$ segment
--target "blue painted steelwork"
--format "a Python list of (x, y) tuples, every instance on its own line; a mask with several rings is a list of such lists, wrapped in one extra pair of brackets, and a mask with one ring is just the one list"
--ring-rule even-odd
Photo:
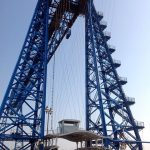
[[(107, 25), (100, 23), (100, 22), (103, 17), (99, 14), (96, 11), (92, 0), (39, 0), (28, 32), (20, 55), (11, 79), (0, 109), (0, 149), (9, 150), (10, 148), (7, 143), (14, 140), (14, 149), (17, 150), (34, 149), (37, 141), (42, 141), (44, 137), (45, 110), (46, 94), (47, 62), (49, 62), (63, 39), (66, 35), (67, 40), (71, 35), (71, 27), (79, 15), (85, 15), (86, 49), (86, 129), (105, 136), (110, 136), (111, 138), (105, 139), (104, 143), (105, 147), (110, 147), (113, 149), (120, 149), (120, 143), (125, 141), (131, 150), (137, 149), (142, 150), (142, 144), (138, 141), (141, 141), (139, 134), (139, 129), (143, 129), (143, 125), (138, 125), (133, 118), (129, 105), (134, 104), (133, 99), (126, 97), (121, 86), (126, 83), (126, 79), (119, 77), (115, 69), (120, 66), (119, 62), (112, 59), (111, 55), (115, 50), (114, 48), (108, 46), (107, 42), (110, 37), (103, 32)], [(39, 149), (43, 149), (43, 145), (41, 144)]]
[(35, 143), (39, 140), (43, 140), (44, 138), (45, 109), (46, 95), (46, 86), (47, 64), (50, 60), (62, 40), (69, 31), (78, 16), (80, 11), (82, 7), (83, 2), (76, 1), (60, 0), (39, 0), (28, 32), (20, 55), (13, 74), (6, 93), (0, 109), (0, 146), (4, 149), (10, 149), (7, 141), (15, 141), (14, 145), (15, 149), (35, 149)]
[(126, 97), (124, 92), (121, 86), (127, 82), (125, 78), (120, 78), (117, 73), (116, 68), (120, 66), (120, 63), (114, 62), (111, 56), (112, 52), (107, 43), (109, 37), (104, 34), (104, 24), (100, 24), (103, 17), (102, 15), (97, 13), (93, 4), (93, 0), (89, 0), (87, 5), (85, 29), (86, 35), (86, 129), (107, 137), (110, 136), (112, 140), (108, 139), (104, 139), (104, 146), (108, 148), (113, 148), (111, 149), (119, 150), (121, 146), (121, 141), (126, 141), (126, 145), (133, 150), (137, 149), (142, 150), (142, 143), (135, 141), (142, 141), (139, 134), (139, 130), (145, 126), (143, 125), (138, 125), (135, 121), (132, 115), (129, 104), (134, 104), (129, 102), (129, 98)]

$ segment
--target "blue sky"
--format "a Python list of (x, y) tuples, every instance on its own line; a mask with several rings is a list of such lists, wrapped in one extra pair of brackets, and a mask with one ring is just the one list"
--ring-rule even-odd
[[(149, 136), (150, 130), (150, 121), (149, 117), (150, 113), (150, 68), (149, 70), (150, 62), (150, 42), (149, 38), (150, 32), (150, 1), (148, 0), (109, 0), (95, 0), (95, 4), (98, 11), (103, 11), (104, 15), (104, 19), (108, 24), (108, 28), (107, 30), (111, 32), (112, 37), (109, 43), (116, 47), (116, 51), (113, 55), (113, 58), (121, 60), (122, 65), (118, 70), (120, 76), (128, 77), (128, 84), (123, 87), (127, 95), (136, 98), (136, 104), (132, 107), (132, 111), (136, 120), (144, 121), (146, 129), (141, 131), (141, 135), (144, 140), (150, 140)], [(72, 30), (72, 37), (68, 41), (66, 40), (62, 43), (56, 55), (56, 81), (54, 99), (55, 99), (54, 106), (58, 106), (55, 113), (57, 121), (64, 118), (64, 116), (69, 117), (80, 118), (82, 121), (82, 127), (84, 127), (84, 109), (80, 108), (85, 104), (81, 101), (84, 100), (84, 81), (82, 75), (84, 67), (84, 62), (82, 61), (84, 58), (84, 39), (83, 35), (84, 27), (84, 20), (81, 16), (75, 24)], [(0, 64), (0, 103), (2, 100), (18, 57), (26, 35), (37, 0), (1, 0), (0, 3)], [(50, 99), (51, 85), (51, 62), (49, 66), (48, 79), (49, 77), (47, 99)], [(64, 108), (60, 116), (57, 115), (60, 109)], [(146, 150), (150, 148), (148, 145), (144, 145)], [(75, 107), (71, 108), (72, 105), (77, 106), (78, 110)], [(60, 74), (65, 78), (59, 78)], [(65, 84), (61, 84), (63, 79)], [(72, 84), (75, 88), (70, 88)], [(50, 101), (46, 102), (50, 105)]]

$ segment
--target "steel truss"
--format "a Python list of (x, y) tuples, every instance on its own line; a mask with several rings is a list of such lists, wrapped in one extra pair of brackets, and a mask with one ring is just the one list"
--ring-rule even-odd
[(121, 143), (126, 143), (129, 147), (129, 148), (133, 150), (137, 149), (142, 150), (142, 144), (135, 141), (141, 141), (139, 133), (139, 129), (143, 129), (143, 124), (137, 124), (134, 119), (131, 112), (130, 107), (134, 102), (133, 99), (126, 96), (121, 86), (127, 82), (124, 78), (120, 78), (117, 73), (116, 68), (120, 66), (120, 63), (116, 62), (112, 59), (111, 54), (114, 50), (114, 49), (108, 46), (107, 42), (110, 37), (109, 35), (105, 34), (104, 29), (105, 29), (104, 24), (100, 24), (103, 17), (102, 15), (97, 13), (93, 4), (92, 0), (89, 0), (87, 8), (86, 17), (86, 31), (85, 29), (86, 35), (86, 129), (107, 137), (110, 136), (104, 142), (105, 147), (110, 147), (117, 150), (121, 147)]
[(75, 21), (79, 14), (79, 7), (83, 3), (79, 2), (61, 0), (39, 0), (28, 32), (20, 55), (13, 74), (6, 93), (0, 109), (0, 140), (1, 140), (0, 144), (3, 149), (7, 149), (7, 142), (3, 141), (15, 141), (15, 149), (21, 149), (21, 150), (30, 148), (33, 149), (37, 140), (44, 138), (45, 109), (46, 93), (46, 82), (47, 68), (47, 64), (52, 57), (54, 53), (64, 37)]
[[(102, 135), (111, 137), (104, 141), (105, 146), (114, 149), (120, 149), (120, 142), (125, 142), (132, 150), (137, 149), (142, 150), (142, 144), (135, 141), (141, 141), (138, 130), (144, 127), (137, 125), (132, 115), (129, 105), (135, 103), (123, 93), (122, 85), (127, 81), (120, 78), (115, 70), (120, 64), (112, 60), (111, 53), (115, 50), (107, 45), (107, 41), (110, 37), (104, 34), (105, 25), (100, 23), (102, 16), (96, 12), (94, 5), (92, 0), (39, 0), (36, 7), (24, 44), (15, 68), (0, 109), (0, 149), (9, 150), (8, 142), (15, 141), (14, 148), (16, 150), (34, 149), (36, 145), (36, 142), (44, 139), (45, 108), (46, 96), (47, 64), (51, 59), (64, 37), (69, 38), (68, 33), (70, 29), (79, 15), (85, 15), (86, 47), (86, 129)], [(43, 149), (43, 145), (41, 143), (41, 149)]]

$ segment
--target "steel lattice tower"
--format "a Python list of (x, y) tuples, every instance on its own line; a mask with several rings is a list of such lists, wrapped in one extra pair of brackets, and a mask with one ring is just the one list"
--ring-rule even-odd
[[(85, 43), (86, 65), (86, 130), (89, 130), (101, 135), (106, 136), (104, 143), (105, 147), (110, 147), (115, 150), (119, 150), (121, 143), (126, 143), (131, 150), (142, 149), (141, 139), (138, 131), (143, 128), (143, 124), (139, 124), (133, 117), (130, 109), (130, 105), (134, 104), (134, 100), (131, 98), (126, 96), (121, 86), (126, 83), (125, 79), (118, 76), (116, 68), (120, 66), (119, 62), (112, 59), (111, 54), (116, 50), (112, 47), (110, 47), (107, 43), (110, 37), (109, 35), (105, 34), (104, 30), (107, 26), (101, 22), (103, 16), (96, 12), (93, 2), (93, 0), (39, 0), (36, 7), (24, 44), (15, 68), (0, 109), (0, 149), (7, 150), (11, 149), (7, 146), (9, 141), (15, 141), (14, 150), (35, 149), (35, 143), (39, 140), (43, 141), (44, 137), (45, 109), (46, 95), (47, 64), (48, 64), (64, 37), (69, 38), (70, 34), (70, 30), (79, 15), (85, 15), (85, 33), (86, 39)], [(41, 145), (41, 149), (43, 149), (42, 144)]]

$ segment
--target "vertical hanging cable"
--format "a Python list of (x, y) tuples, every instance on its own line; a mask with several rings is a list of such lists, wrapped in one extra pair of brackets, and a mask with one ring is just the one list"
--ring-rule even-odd
[(55, 77), (55, 53), (54, 55), (53, 58), (54, 56), (53, 66), (53, 70), (52, 74), (53, 72), (52, 79), (52, 91), (51, 104), (51, 111), (52, 109), (51, 117), (51, 130), (53, 130), (53, 109), (54, 95), (54, 91)]

